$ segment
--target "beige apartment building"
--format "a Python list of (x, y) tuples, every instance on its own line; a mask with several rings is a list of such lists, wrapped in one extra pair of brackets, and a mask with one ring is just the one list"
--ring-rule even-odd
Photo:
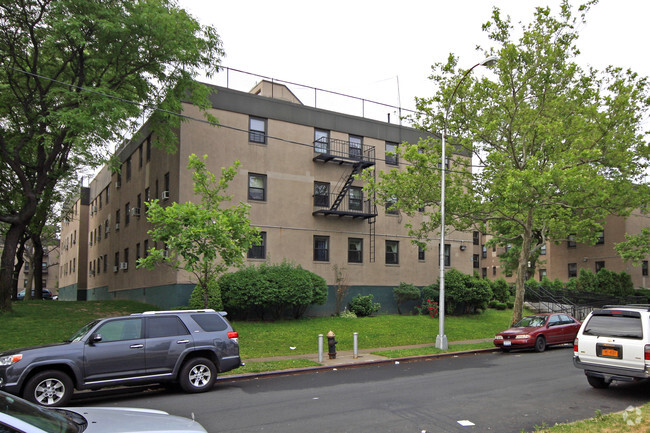
[[(583, 244), (570, 239), (558, 244), (548, 242), (546, 246), (542, 251), (532, 277), (540, 281), (545, 276), (552, 280), (558, 279), (564, 282), (573, 277), (577, 277), (581, 269), (586, 269), (596, 273), (603, 268), (616, 272), (625, 272), (630, 274), (635, 288), (650, 288), (650, 280), (648, 267), (650, 256), (637, 265), (630, 262), (626, 262), (614, 251), (614, 245), (625, 240), (625, 233), (632, 234), (639, 234), (642, 228), (650, 226), (650, 214), (636, 210), (628, 217), (608, 216), (605, 222), (604, 229), (599, 235), (597, 242), (593, 245)], [(503, 277), (510, 282), (514, 282), (514, 276), (505, 274), (500, 265), (499, 256), (505, 252), (505, 248), (486, 248), (487, 237), (475, 231), (473, 236), (474, 252), (473, 262), (475, 270), (483, 276), (492, 279)]]
[[(247, 264), (292, 262), (322, 276), (331, 287), (327, 305), (312, 308), (310, 314), (330, 315), (334, 310), (335, 265), (343, 269), (349, 288), (348, 297), (372, 292), (384, 311), (393, 311), (395, 307), (392, 291), (401, 281), (421, 286), (436, 282), (439, 274), (439, 243), (434, 239), (424, 250), (413, 244), (404, 225), (410, 220), (406, 215), (377, 206), (363, 189), (363, 182), (354, 176), (364, 169), (387, 170), (404, 168), (404, 163), (390, 153), (402, 142), (416, 143), (424, 133), (409, 127), (306, 106), (285, 86), (263, 80), (248, 93), (215, 86), (211, 112), (219, 121), (219, 127), (208, 124), (198, 109), (189, 103), (183, 104), (183, 114), (191, 119), (180, 125), (178, 152), (172, 154), (154, 147), (146, 124), (133, 140), (118, 149), (121, 171), (113, 173), (106, 167), (99, 172), (74, 205), (71, 221), (63, 224), (61, 238), (67, 247), (61, 250), (60, 299), (135, 299), (170, 308), (186, 304), (195, 283), (188, 274), (160, 265), (153, 272), (136, 268), (136, 260), (154, 246), (146, 233), (150, 228), (145, 215), (145, 202), (157, 198), (163, 203), (193, 201), (192, 174), (186, 168), (189, 154), (207, 155), (208, 170), (218, 175), (221, 169), (238, 160), (242, 163), (228, 190), (235, 202), (249, 203), (251, 224), (261, 229), (263, 242), (248, 252)], [(446, 236), (445, 265), (465, 273), (472, 273), (472, 234), (453, 231)]]

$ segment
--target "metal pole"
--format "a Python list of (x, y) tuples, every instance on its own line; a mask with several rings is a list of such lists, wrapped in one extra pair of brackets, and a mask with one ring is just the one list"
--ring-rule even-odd
[(450, 107), (456, 93), (460, 85), (474, 68), (478, 66), (489, 66), (497, 61), (497, 56), (491, 56), (476, 64), (466, 71), (456, 85), (453, 91), (446, 108), (441, 139), (442, 148), (441, 153), (442, 162), (441, 163), (441, 203), (440, 207), (441, 217), (440, 240), (440, 265), (439, 310), (439, 333), (436, 338), (436, 342), (435, 347), (440, 349), (447, 350), (448, 346), (447, 337), (444, 332), (445, 312), (445, 300), (444, 296), (445, 288), (444, 272), (445, 260), (445, 187), (446, 161), (446, 135), (447, 123)]
[(318, 337), (318, 362), (321, 363), (323, 362), (323, 334), (319, 334)]
[(353, 335), (353, 359), (357, 359), (358, 357), (358, 332), (354, 332)]

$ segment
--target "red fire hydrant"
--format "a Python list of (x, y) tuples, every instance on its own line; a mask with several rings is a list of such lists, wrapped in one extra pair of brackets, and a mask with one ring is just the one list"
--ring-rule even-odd
[(328, 341), (328, 351), (329, 359), (336, 359), (336, 344), (339, 342), (335, 340), (335, 334), (330, 330), (327, 335)]

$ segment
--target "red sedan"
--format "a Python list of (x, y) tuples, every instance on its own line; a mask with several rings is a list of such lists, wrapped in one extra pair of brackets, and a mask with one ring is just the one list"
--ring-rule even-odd
[(533, 348), (538, 352), (543, 352), (547, 346), (551, 345), (560, 344), (573, 343), (575, 339), (581, 324), (578, 320), (569, 315), (562, 313), (542, 313), (528, 316), (527, 316), (510, 328), (497, 334), (494, 340), (494, 345), (500, 348), (505, 352), (509, 352), (512, 349), (529, 348)]

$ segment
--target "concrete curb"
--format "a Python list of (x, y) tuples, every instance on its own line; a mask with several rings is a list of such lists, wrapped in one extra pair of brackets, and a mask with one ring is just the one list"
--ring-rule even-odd
[(252, 373), (237, 375), (219, 376), (216, 382), (231, 382), (277, 376), (297, 375), (298, 374), (319, 371), (356, 368), (368, 366), (409, 362), (423, 361), (441, 358), (460, 356), (474, 355), (484, 353), (499, 352), (500, 348), (491, 348), (433, 354), (420, 355), (398, 358), (389, 358), (377, 360), (364, 361), (344, 363), (335, 365), (326, 365), (273, 371), (256, 373)]

